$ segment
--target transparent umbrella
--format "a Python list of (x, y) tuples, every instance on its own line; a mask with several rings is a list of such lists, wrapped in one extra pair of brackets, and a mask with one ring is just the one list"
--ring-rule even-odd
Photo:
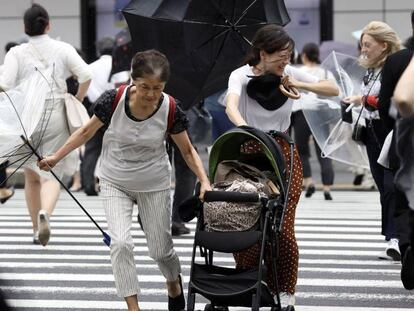
[[(34, 156), (39, 160), (42, 159), (40, 147), (43, 138), (52, 113), (52, 109), (46, 109), (45, 101), (52, 102), (52, 107), (54, 107), (54, 65), (41, 72), (37, 67), (33, 67), (33, 73), (26, 78), (23, 82), (13, 89), (0, 93), (0, 164), (8, 160), (10, 166), (14, 165), (16, 171)], [(51, 170), (50, 172), (101, 232), (104, 237), (104, 243), (109, 246), (111, 238), (96, 222), (69, 190), (55, 173)], [(4, 181), (0, 179), (0, 184)]]
[(332, 80), (333, 78), (340, 89), (340, 96), (332, 97), (323, 97), (317, 96), (313, 93), (304, 93), (299, 101), (314, 138), (321, 149), (322, 155), (350, 165), (369, 168), (369, 164), (366, 152), (365, 146), (359, 144), (352, 140), (351, 136), (353, 127), (356, 121), (362, 122), (362, 118), (358, 118), (360, 107), (355, 107), (351, 109), (352, 118), (351, 123), (345, 122), (342, 117), (341, 106), (341, 99), (348, 96), (359, 94), (360, 86), (365, 70), (358, 65), (356, 58), (348, 55), (332, 52), (323, 62), (321, 66), (327, 70)]

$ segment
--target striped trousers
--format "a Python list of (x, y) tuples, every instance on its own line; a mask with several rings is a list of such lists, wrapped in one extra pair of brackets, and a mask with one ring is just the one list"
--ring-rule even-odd
[(101, 181), (101, 189), (111, 242), (110, 251), (112, 267), (117, 292), (120, 297), (127, 297), (141, 293), (140, 292), (133, 251), (134, 247), (132, 235), (132, 217), (134, 201), (138, 206), (138, 210), (146, 238), (149, 251), (149, 255), (157, 264), (161, 272), (168, 281), (172, 281), (177, 280), (181, 270), (179, 259), (173, 247), (173, 242), (171, 234), (171, 206), (170, 189), (151, 192), (138, 192), (126, 190), (105, 181)]

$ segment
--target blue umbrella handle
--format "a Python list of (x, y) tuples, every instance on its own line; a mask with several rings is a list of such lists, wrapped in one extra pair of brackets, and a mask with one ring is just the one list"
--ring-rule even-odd
[(109, 247), (110, 247), (111, 241), (111, 237), (105, 232), (103, 232), (104, 237), (103, 242)]

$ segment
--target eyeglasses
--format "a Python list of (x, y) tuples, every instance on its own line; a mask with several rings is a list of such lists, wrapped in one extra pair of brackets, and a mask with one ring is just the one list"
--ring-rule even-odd
[(292, 53), (287, 53), (289, 54), (279, 56), (279, 57), (272, 60), (269, 60), (266, 62), (271, 63), (275, 63), (281, 61), (289, 61), (291, 59)]

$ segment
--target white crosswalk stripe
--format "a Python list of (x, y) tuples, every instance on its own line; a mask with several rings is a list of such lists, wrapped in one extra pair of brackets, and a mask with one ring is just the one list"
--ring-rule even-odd
[[(296, 298), (296, 310), (303, 311), (379, 311), (414, 310), (414, 294), (403, 289), (399, 279), (400, 263), (378, 260), (377, 256), (386, 246), (380, 234), (380, 214), (377, 194), (373, 192), (335, 192), (334, 201), (328, 202), (315, 198), (302, 200), (298, 208), (296, 230), (300, 248), (300, 267)], [(9, 304), (17, 311), (30, 310), (125, 310), (125, 304), (122, 299), (116, 296), (109, 256), (109, 249), (103, 244), (101, 235), (75, 205), (67, 195), (63, 194), (52, 220), (52, 237), (49, 245), (45, 247), (32, 244), (31, 224), (24, 202), (23, 192), (18, 190), (15, 197), (0, 209), (0, 271), (1, 289)], [(165, 282), (154, 263), (148, 255), (144, 234), (136, 222), (134, 226), (135, 256), (142, 291), (141, 306), (142, 310), (167, 310), (167, 300)], [(184, 281), (188, 283), (195, 223), (191, 223), (192, 234), (173, 239), (182, 264)], [(105, 218), (99, 199), (78, 195), (81, 201), (102, 227), (106, 230)], [(215, 261), (224, 266), (232, 266), (234, 262), (232, 256), (220, 255)], [(197, 296), (196, 309), (204, 310), (205, 300)], [(229, 310), (248, 310), (245, 308), (232, 308)]]

